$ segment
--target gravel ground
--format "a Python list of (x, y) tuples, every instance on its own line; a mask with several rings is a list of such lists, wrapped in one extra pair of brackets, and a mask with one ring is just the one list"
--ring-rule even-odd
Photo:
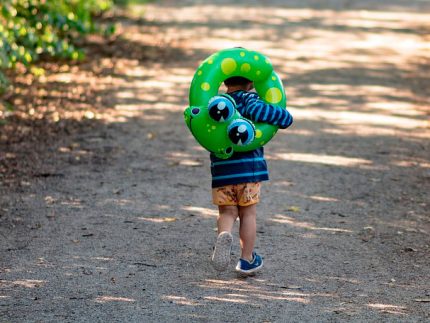
[[(255, 322), (422, 322), (430, 320), (430, 232), (429, 193), (430, 189), (429, 66), (429, 1), (260, 1), (159, 1), (115, 18), (121, 22), (121, 38), (111, 44), (98, 44), (104, 55), (95, 57), (71, 70), (52, 72), (34, 87), (56, 86), (63, 96), (73, 89), (90, 89), (94, 100), (87, 104), (96, 110), (72, 132), (54, 138), (40, 148), (32, 169), (14, 185), (3, 182), (0, 188), (0, 322), (236, 322), (248, 320)], [(261, 274), (243, 280), (233, 272), (239, 253), (237, 231), (231, 266), (226, 272), (216, 273), (209, 261), (215, 237), (216, 211), (210, 200), (210, 167), (207, 153), (196, 144), (182, 120), (190, 81), (199, 63), (214, 51), (236, 45), (260, 51), (270, 57), (285, 86), (295, 125), (281, 132), (265, 147), (272, 179), (263, 185), (263, 197), (258, 209), (258, 251), (264, 256), (265, 267)]]

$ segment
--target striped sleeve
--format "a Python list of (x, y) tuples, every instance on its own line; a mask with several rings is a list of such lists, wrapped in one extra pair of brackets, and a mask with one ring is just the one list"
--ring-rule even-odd
[(245, 93), (244, 96), (245, 109), (244, 110), (243, 116), (252, 120), (255, 122), (259, 122), (268, 123), (279, 127), (280, 128), (284, 129), (288, 127), (293, 123), (293, 119), (291, 114), (285, 109), (281, 107), (273, 105), (268, 104), (261, 100), (257, 94), (253, 93)]

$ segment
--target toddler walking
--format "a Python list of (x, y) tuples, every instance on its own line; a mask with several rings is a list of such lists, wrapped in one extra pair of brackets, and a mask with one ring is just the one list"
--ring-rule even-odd
[[(218, 235), (212, 257), (212, 263), (215, 269), (222, 271), (228, 268), (230, 260), (231, 249), (233, 241), (232, 230), (235, 221), (238, 217), (240, 221), (239, 231), (241, 255), (236, 267), (236, 271), (244, 275), (253, 274), (263, 268), (263, 258), (255, 252), (254, 248), (256, 237), (256, 217), (257, 213), (256, 206), (260, 199), (260, 183), (269, 179), (267, 166), (264, 156), (264, 149), (261, 147), (252, 151), (242, 152), (235, 152), (229, 159), (220, 159), (211, 153), (212, 195), (213, 203), (218, 206), (219, 212), (217, 223)], [(238, 76), (226, 79), (224, 83), (227, 88), (227, 94), (235, 101), (237, 109), (242, 116), (256, 122), (268, 123), (277, 126), (282, 129), (289, 127), (293, 121), (291, 114), (286, 110), (280, 107), (268, 104), (261, 100), (257, 93), (250, 92), (253, 88), (253, 82), (243, 77)]]

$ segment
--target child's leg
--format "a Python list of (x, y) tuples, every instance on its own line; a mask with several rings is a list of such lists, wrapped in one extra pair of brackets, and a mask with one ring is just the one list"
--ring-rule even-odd
[(235, 221), (239, 215), (239, 211), (237, 206), (219, 206), (219, 214), (217, 222), (218, 231), (218, 235), (219, 234), (224, 231), (231, 232)]
[(218, 235), (217, 240), (215, 244), (214, 251), (212, 255), (212, 263), (215, 269), (221, 271), (226, 269), (230, 261), (231, 252), (231, 248), (233, 239), (231, 232), (235, 221), (238, 216), (238, 206), (219, 206), (219, 215), (217, 223), (218, 225)]
[(240, 206), (239, 209), (240, 226), (239, 230), (241, 249), (241, 258), (251, 261), (253, 257), (252, 252), (253, 252), (256, 238), (256, 204), (246, 206)]
[(241, 248), (241, 258), (236, 266), (236, 270), (242, 275), (252, 275), (258, 271), (260, 271), (263, 266), (263, 260), (261, 256), (254, 252), (254, 247), (256, 236), (256, 204), (251, 204), (253, 205), (239, 207), (240, 227), (239, 232), (240, 236)]

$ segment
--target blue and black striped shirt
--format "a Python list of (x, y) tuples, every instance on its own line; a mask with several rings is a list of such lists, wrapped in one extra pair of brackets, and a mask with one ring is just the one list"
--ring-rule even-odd
[[(211, 161), (212, 185), (213, 188), (234, 184), (257, 182), (264, 181), (269, 179), (267, 165), (264, 155), (264, 149), (261, 147), (255, 150), (247, 152), (236, 152), (228, 159), (222, 159), (218, 158), (212, 154), (210, 155)], [(291, 125), (293, 121), (291, 114), (286, 110), (280, 107), (268, 104), (261, 100), (256, 93), (241, 91), (227, 93), (234, 98), (239, 112), (242, 116), (256, 122), (263, 122), (278, 126), (279, 128), (284, 129)]]

